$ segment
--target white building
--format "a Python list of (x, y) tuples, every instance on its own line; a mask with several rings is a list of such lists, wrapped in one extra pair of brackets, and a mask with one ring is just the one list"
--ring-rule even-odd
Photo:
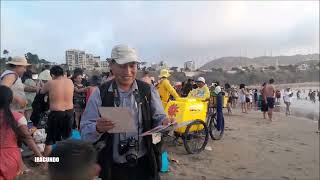
[(91, 54), (86, 54), (85, 51), (71, 49), (66, 51), (66, 63), (68, 67), (69, 70), (74, 70), (75, 68), (79, 68), (83, 69), (92, 70), (97, 62), (99, 63), (100, 61), (100, 56), (94, 56)]
[(108, 61), (100, 61), (99, 63), (99, 67), (94, 67), (94, 69), (102, 72), (109, 72), (110, 71), (109, 66), (109, 65)]
[(99, 67), (100, 65), (100, 56), (93, 56), (93, 59), (95, 63), (94, 65), (96, 65), (96, 63)]
[(92, 65), (92, 67), (95, 63), (93, 57), (93, 55), (91, 54), (86, 54), (85, 66), (90, 65)]
[(309, 64), (302, 64), (298, 66), (297, 69), (299, 71), (305, 71), (309, 69), (310, 68)]
[(161, 61), (158, 63), (153, 63), (151, 64), (151, 68), (156, 70), (157, 71), (161, 70), (162, 69), (168, 69), (168, 65), (166, 61)]
[(105, 68), (107, 68), (109, 65), (108, 61), (101, 61), (100, 63), (100, 67)]
[(195, 69), (195, 62), (193, 61), (188, 61), (184, 62), (184, 69), (186, 70), (187, 69), (191, 71), (194, 71)]

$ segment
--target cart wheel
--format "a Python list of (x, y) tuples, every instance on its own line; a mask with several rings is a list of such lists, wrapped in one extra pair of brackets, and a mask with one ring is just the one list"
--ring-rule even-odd
[(215, 112), (212, 116), (211, 114), (211, 119), (209, 125), (209, 132), (212, 140), (219, 140), (223, 137), (224, 131), (224, 119), (222, 119), (222, 123), (219, 131), (217, 128), (217, 121), (216, 114)]
[(199, 120), (196, 120), (187, 125), (185, 132), (182, 136), (185, 148), (188, 153), (193, 154), (199, 153), (204, 149), (207, 144), (209, 136), (208, 134), (208, 130), (207, 126), (203, 121)]

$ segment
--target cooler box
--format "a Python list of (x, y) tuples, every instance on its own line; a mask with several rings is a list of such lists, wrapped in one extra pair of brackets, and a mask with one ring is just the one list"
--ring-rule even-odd
[[(207, 106), (207, 102), (204, 102), (200, 100), (192, 98), (181, 98), (176, 101), (169, 101), (165, 109), (166, 114), (171, 118), (174, 118), (178, 124), (179, 123), (186, 122), (194, 120), (201, 120), (205, 122), (206, 118)], [(186, 131), (186, 126), (178, 128), (174, 130), (176, 131), (175, 132), (182, 134)], [(191, 127), (190, 131), (200, 130), (204, 128), (201, 124), (201, 127), (193, 126)]]

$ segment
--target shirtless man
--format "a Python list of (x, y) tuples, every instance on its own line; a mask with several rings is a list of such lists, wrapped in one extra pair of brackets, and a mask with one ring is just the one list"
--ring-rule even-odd
[(48, 117), (47, 127), (48, 125), (47, 131), (47, 135), (45, 144), (46, 144), (44, 152), (45, 156), (48, 156), (51, 152), (51, 146), (57, 142), (70, 137), (72, 128), (73, 118), (73, 98), (74, 86), (72, 81), (64, 76), (63, 69), (59, 66), (55, 66), (50, 69), (50, 73), (53, 78), (45, 84), (41, 90), (41, 94), (49, 93), (50, 113)]
[(273, 85), (274, 81), (274, 79), (270, 79), (268, 84), (267, 84), (263, 94), (265, 95), (264, 99), (266, 102), (264, 103), (267, 103), (268, 109), (268, 116), (270, 121), (272, 121), (272, 114), (274, 106), (275, 100), (275, 89)]

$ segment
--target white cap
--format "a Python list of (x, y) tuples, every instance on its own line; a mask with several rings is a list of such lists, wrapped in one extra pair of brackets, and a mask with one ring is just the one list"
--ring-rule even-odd
[(124, 64), (132, 62), (140, 62), (140, 59), (139, 61), (137, 53), (135, 49), (130, 47), (127, 45), (116, 45), (118, 46), (114, 46), (111, 53), (111, 59), (115, 60), (117, 64)]
[(201, 77), (197, 77), (199, 78), (195, 81), (200, 82), (206, 83), (205, 82), (205, 78)]
[(50, 71), (49, 70), (45, 70), (41, 72), (38, 77), (39, 80), (44, 80), (49, 81), (47, 80), (52, 80), (52, 78), (50, 74)]

